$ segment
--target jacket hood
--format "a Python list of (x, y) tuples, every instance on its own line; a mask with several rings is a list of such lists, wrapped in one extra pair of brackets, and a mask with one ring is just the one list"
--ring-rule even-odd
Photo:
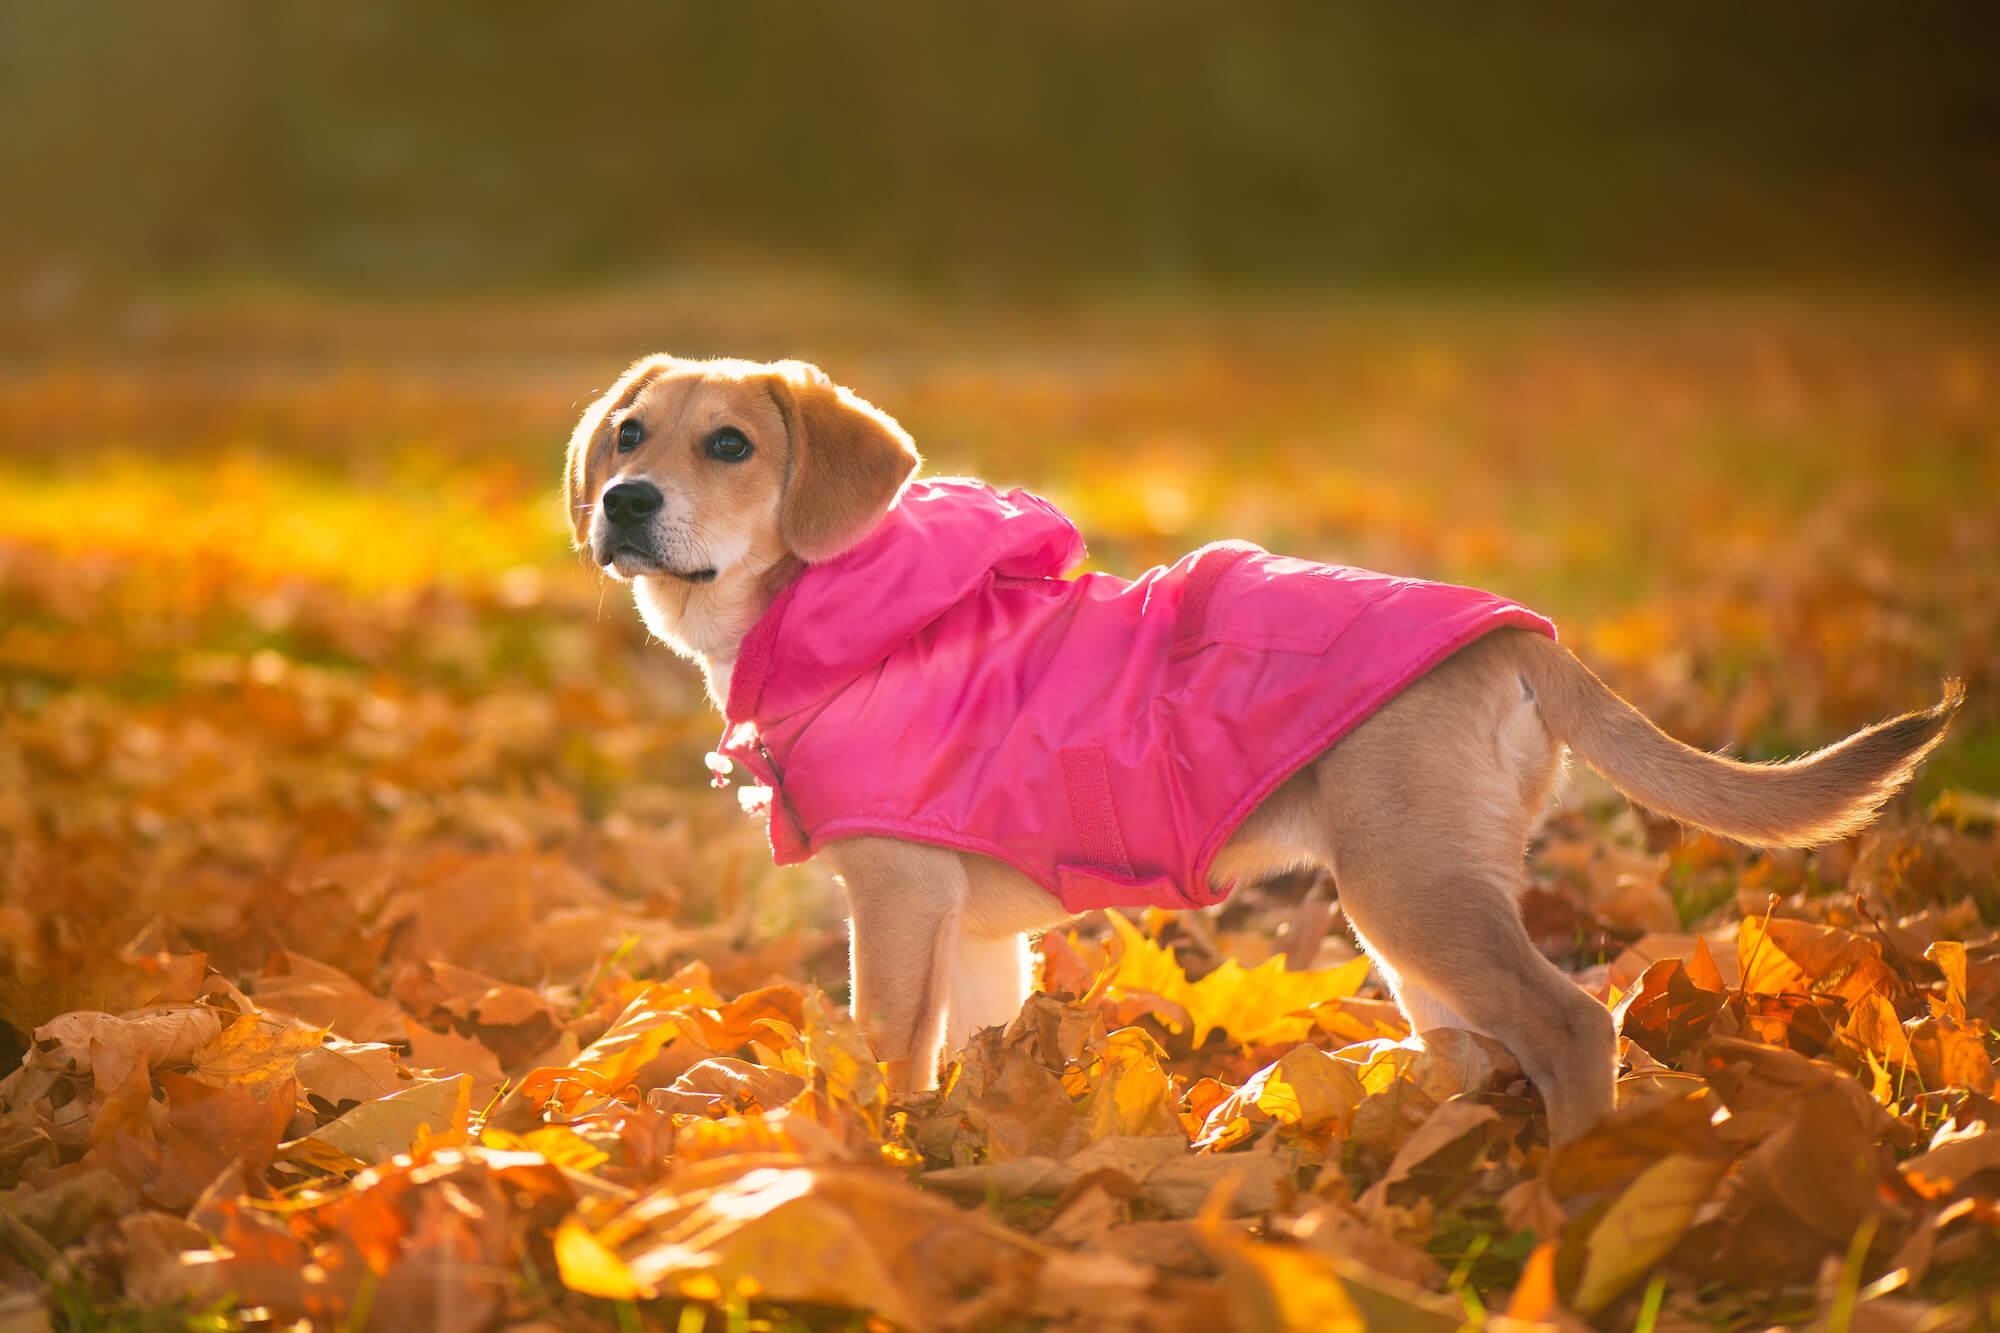
[(907, 487), (876, 529), (855, 548), (829, 561), (808, 567), (783, 590), (746, 636), (733, 674), (726, 713), (731, 728), (756, 718), (779, 718), (809, 705), (873, 667), (952, 607), (996, 577), (1057, 579), (1075, 568), (1087, 553), (1081, 535), (1067, 517), (1043, 499), (1018, 489), (1004, 494), (971, 479), (944, 478), (914, 482)]

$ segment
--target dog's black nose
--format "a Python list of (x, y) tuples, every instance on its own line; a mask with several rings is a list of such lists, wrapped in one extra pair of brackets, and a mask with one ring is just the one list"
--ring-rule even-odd
[(649, 482), (633, 481), (618, 484), (608, 489), (601, 498), (605, 516), (611, 524), (620, 526), (641, 522), (662, 508), (663, 497), (658, 488)]

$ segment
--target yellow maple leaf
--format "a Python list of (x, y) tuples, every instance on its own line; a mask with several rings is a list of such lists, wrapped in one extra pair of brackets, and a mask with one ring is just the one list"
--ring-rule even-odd
[[(1332, 968), (1297, 972), (1285, 971), (1283, 957), (1274, 957), (1248, 970), (1232, 958), (1198, 981), (1189, 981), (1170, 951), (1142, 933), (1117, 911), (1107, 912), (1119, 948), (1098, 979), (1096, 989), (1114, 1000), (1137, 994), (1151, 994), (1179, 1006), (1190, 1018), (1193, 1045), (1200, 1046), (1211, 1030), (1221, 1029), (1245, 1044), (1275, 1044), (1306, 1039), (1314, 1030), (1311, 1006), (1354, 996), (1368, 973), (1369, 961), (1363, 956)], [(1180, 1026), (1169, 1013), (1161, 1018), (1175, 1032)]]

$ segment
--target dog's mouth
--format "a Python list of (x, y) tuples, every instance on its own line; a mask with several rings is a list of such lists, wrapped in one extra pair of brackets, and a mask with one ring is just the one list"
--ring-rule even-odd
[(596, 554), (598, 565), (616, 577), (628, 580), (644, 576), (667, 576), (696, 585), (708, 584), (717, 577), (718, 571), (712, 567), (703, 567), (690, 570), (677, 569), (669, 565), (649, 546), (629, 539), (615, 539), (600, 546)]

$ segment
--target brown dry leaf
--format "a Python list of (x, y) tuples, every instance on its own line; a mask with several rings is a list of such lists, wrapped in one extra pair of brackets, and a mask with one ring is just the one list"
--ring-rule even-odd
[(1293, 1246), (1273, 1244), (1218, 1233), (1210, 1238), (1211, 1247), (1223, 1272), (1232, 1313), (1243, 1326), (1270, 1330), (1391, 1329), (1420, 1333), (1456, 1333), (1468, 1321), (1463, 1305), (1341, 1258)]
[(443, 857), (411, 878), (411, 884), (386, 902), (374, 928), (385, 938), (388, 957), (395, 962), (449, 961), (509, 981), (527, 983), (548, 975), (581, 975), (596, 959), (628, 947), (642, 959), (660, 960), (692, 936), (664, 922), (623, 910), (596, 881), (561, 859), (531, 852), (503, 852), (471, 856)]
[[(1422, 1034), (1416, 1054), (1400, 1067), (1399, 1078), (1440, 1102), (1460, 1094), (1499, 1090), (1524, 1077), (1516, 1058), (1497, 1040), (1482, 1033), (1453, 1028), (1434, 1028)], [(1408, 1042), (1397, 1042), (1395, 1047), (1406, 1047)]]
[(696, 1027), (683, 1012), (690, 995), (683, 989), (670, 984), (651, 983), (640, 991), (603, 1035), (589, 1045), (568, 1066), (539, 1068), (526, 1075), (519, 1089), (520, 1094), (541, 1105), (554, 1102), (572, 1116), (618, 1097), (667, 1045)]
[(295, 1079), (302, 1058), (321, 1047), (326, 1030), (253, 1012), (244, 1014), (194, 1053), (192, 1077), (211, 1085), (240, 1087), (262, 1100), (281, 1084)]
[(296, 1085), (288, 1079), (268, 1089), (262, 1098), (245, 1087), (214, 1087), (183, 1075), (161, 1070), (154, 1076), (166, 1096), (166, 1111), (154, 1119), (152, 1141), (131, 1132), (102, 1137), (96, 1153), (136, 1187), (141, 1196), (157, 1207), (173, 1212), (188, 1209), (231, 1164), (238, 1164), (247, 1178), (257, 1178), (274, 1156), (296, 1106)]
[(404, 1020), (404, 1042), (409, 1048), (407, 1063), (410, 1070), (422, 1070), (434, 1073), (462, 1073), (471, 1079), (467, 1097), (475, 1111), (483, 1110), (493, 1103), (506, 1079), (504, 1070), (497, 1056), (478, 1038), (451, 1032), (440, 1032), (421, 1026), (407, 1016)]
[(950, 1167), (925, 1173), (923, 1185), (968, 1198), (1058, 1197), (1095, 1173), (1110, 1173), (1128, 1183), (1133, 1196), (1142, 1197), (1171, 1217), (1193, 1218), (1215, 1197), (1226, 1198), (1229, 1212), (1258, 1214), (1275, 1206), (1287, 1166), (1280, 1157), (1259, 1153), (1233, 1153), (1190, 1156), (1167, 1137), (1122, 1137), (1099, 1140), (1063, 1162), (1044, 1157), (1013, 1158), (987, 1166)]
[(459, 1074), (432, 1079), (416, 1078), (400, 1092), (361, 1104), (307, 1136), (302, 1145), (286, 1145), (286, 1155), (304, 1158), (306, 1149), (324, 1149), (365, 1164), (377, 1163), (410, 1149), (421, 1131), (436, 1135), (465, 1130), (469, 1118), (471, 1075)]
[(1162, 1323), (1182, 1313), (1162, 1301), (1157, 1307), (1152, 1297), (1156, 1282), (1152, 1269), (1110, 1253), (1056, 1251), (1044, 1259), (1031, 1309), (1036, 1315), (1085, 1322), (1095, 1327), (1116, 1326), (1143, 1317), (1141, 1311)]
[(96, 1164), (80, 1164), (65, 1169), (36, 1187), (22, 1186), (0, 1194), (0, 1215), (28, 1229), (57, 1249), (79, 1242), (100, 1219), (126, 1215), (139, 1205), (133, 1190), (118, 1173)]
[(1945, 987), (1941, 1002), (1945, 1015), (1962, 1023), (1967, 1018), (1968, 974), (1967, 952), (1963, 943), (1955, 941), (1936, 941), (1925, 949), (1923, 956), (1937, 966), (1944, 979)]
[(1651, 964), (1619, 1006), (1619, 1032), (1656, 1059), (1671, 1066), (1705, 1039), (1723, 1008), (1726, 996), (1696, 983), (1679, 957), (1670, 957)]
[(1982, 1093), (1991, 1093), (1996, 1083), (1993, 1062), (1987, 1051), (1987, 1031), (1984, 1024), (1976, 1021), (1961, 1022), (1941, 1013), (1904, 1025), (1908, 1046), (1924, 1089), (1963, 1087)]
[(1558, 1199), (1593, 1196), (1624, 1187), (1655, 1162), (1671, 1157), (1697, 1157), (1727, 1162), (1731, 1154), (1710, 1123), (1716, 1100), (1704, 1089), (1654, 1096), (1622, 1105), (1577, 1138), (1550, 1151), (1542, 1176)]
[(773, 1021), (798, 1029), (804, 1027), (806, 998), (802, 992), (790, 985), (772, 985), (748, 992), (713, 1008), (696, 1008), (692, 1014), (706, 1046), (719, 1053), (734, 1052), (756, 1041), (769, 1041)]
[(1989, 1129), (1983, 1132), (1949, 1138), (1935, 1144), (1927, 1151), (1905, 1160), (1898, 1166), (1902, 1175), (1919, 1194), (1934, 1200), (1949, 1198), (1963, 1191), (1974, 1176), (1984, 1172), (2000, 1172), (2000, 1131)]
[(1435, 1287), (1445, 1275), (1436, 1261), (1427, 1251), (1372, 1228), (1350, 1208), (1336, 1201), (1317, 1204), (1289, 1224), (1288, 1234), (1299, 1243), (1322, 1254), (1346, 1259), (1418, 1287)]
[(806, 1004), (804, 1029), (795, 1031), (780, 1019), (764, 1019), (770, 1039), (781, 1045), (782, 1068), (810, 1082), (810, 1091), (795, 1102), (793, 1107), (818, 1119), (823, 1126), (843, 1135), (880, 1138), (887, 1114), (888, 1083), (864, 1033), (851, 1016), (815, 992)]
[(1862, 998), (1853, 1008), (1835, 1036), (1850, 1049), (1873, 1057), (1880, 1068), (1886, 1070), (1890, 1102), (1894, 1102), (1903, 1079), (1916, 1071), (1916, 1057), (1911, 1048), (1908, 1035), (1892, 1004), (1879, 994)]
[(329, 1109), (393, 1094), (406, 1086), (409, 1077), (400, 1067), (393, 1049), (387, 1045), (356, 1043), (330, 1037), (321, 1045), (300, 1055), (296, 1072), (301, 1094), (321, 1100)]
[(250, 992), (261, 1008), (290, 1015), (358, 1042), (389, 1042), (401, 1039), (403, 1013), (394, 1002), (369, 992), (346, 973), (300, 954), (280, 950), (273, 954), (262, 972), (250, 982)]
[(1041, 1244), (1060, 1248), (1075, 1247), (1130, 1219), (1137, 1196), (1136, 1188), (1129, 1179), (1113, 1171), (1099, 1171), (1079, 1178), (1063, 1191), (1054, 1204), (1054, 1216), (1033, 1234)]
[(1072, 1068), (1090, 1051), (1094, 1059), (1108, 1044), (1101, 1016), (1075, 1003), (1036, 993), (1031, 995), (1011, 1025), (978, 1033), (943, 1079), (944, 1095), (939, 1105), (912, 1110), (911, 1141), (928, 1156), (967, 1164), (982, 1154), (989, 1162), (1034, 1155), (1065, 1157), (1084, 1143), (1084, 1128), (1063, 1076), (1082, 1077)]
[(1316, 1031), (1344, 1045), (1383, 1039), (1399, 1041), (1409, 1036), (1411, 1031), (1407, 1018), (1393, 1001), (1348, 997), (1343, 999), (1316, 1003), (1310, 1010)]
[(1673, 931), (1678, 927), (1678, 915), (1663, 881), (1670, 859), (1663, 854), (1641, 852), (1596, 840), (1562, 838), (1552, 840), (1544, 852), (1544, 861), (1581, 879), (1591, 912), (1606, 925), (1618, 930)]
[(1093, 1142), (1110, 1137), (1164, 1136), (1185, 1144), (1185, 1131), (1174, 1109), (1177, 1099), (1162, 1065), (1165, 1055), (1153, 1038), (1139, 1028), (1124, 1028), (1109, 1034), (1106, 1047), (1099, 1060), (1083, 1071), (1090, 1090), (1081, 1100), (1079, 1112), (1087, 1141)]
[(713, 1300), (727, 1294), (754, 1294), (779, 1303), (810, 1303), (873, 1311), (893, 1323), (915, 1329), (965, 1321), (968, 1301), (995, 1315), (1029, 1301), (1043, 1253), (1027, 1239), (924, 1195), (893, 1175), (865, 1168), (825, 1165), (788, 1167), (723, 1161), (718, 1170), (652, 1195), (594, 1223), (576, 1215), (564, 1221), (555, 1241), (563, 1282), (588, 1294), (623, 1300), (661, 1293)]
[(1570, 1303), (1582, 1314), (1596, 1314), (1628, 1290), (1675, 1246), (1729, 1169), (1727, 1158), (1673, 1153), (1648, 1164), (1599, 1217), (1584, 1241), (1581, 1273)]
[(1907, 1128), (1887, 1116), (1862, 1086), (1830, 1066), (1776, 1048), (1716, 1038), (1701, 1053), (1706, 1076), (1731, 1113), (1718, 1132), (1750, 1150), (1739, 1163), (1723, 1208), (1689, 1232), (1689, 1256), (1706, 1272), (1739, 1280), (1775, 1274), (1801, 1276), (1815, 1271), (1823, 1259), (1843, 1252), (1865, 1218), (1893, 1224), (1897, 1214), (1885, 1185), (1894, 1179), (1893, 1158), (1887, 1143), (1909, 1138)]
[(1733, 938), (1712, 941), (1706, 936), (1679, 932), (1650, 933), (1629, 946), (1612, 962), (1608, 974), (1610, 982), (1622, 991), (1630, 991), (1651, 966), (1665, 959), (1680, 959), (1690, 978), (1698, 988), (1713, 991), (1733, 990), (1737, 985), (1736, 944)]
[(1880, 945), (1845, 930), (1777, 917), (1766, 921), (1747, 917), (1739, 927), (1738, 954), (1743, 963), (1742, 990), (1774, 997), (1788, 993), (1826, 992), (1840, 996), (1851, 1008), (1874, 994), (1893, 1000), (1902, 994), (1904, 987), (1883, 960)]
[(1791, 1051), (1737, 1039), (1711, 1038), (1700, 1054), (1701, 1073), (1732, 1114), (1720, 1127), (1725, 1136), (1736, 1142), (1755, 1142), (1784, 1122), (1806, 1097), (1826, 1093), (1845, 1103), (1857, 1123), (1864, 1125), (1871, 1140), (1888, 1145), (1912, 1146), (1916, 1139), (1907, 1124), (1882, 1110), (1859, 1083), (1824, 1061), (1807, 1059)]
[(325, 1313), (328, 1284), (324, 1273), (312, 1267), (310, 1246), (279, 1223), (230, 1199), (222, 1207), (216, 1248), (183, 1252), (180, 1258), (188, 1290), (199, 1293), (228, 1293), (244, 1304), (303, 1315), (309, 1308)]
[(848, 1136), (829, 1131), (819, 1120), (791, 1108), (745, 1116), (730, 1116), (719, 1120), (681, 1115), (675, 1120), (671, 1154), (675, 1163), (703, 1162), (718, 1159), (743, 1159), (755, 1156), (792, 1161), (852, 1162), (878, 1155), (849, 1147)]
[(1463, 1100), (1453, 1100), (1438, 1106), (1401, 1145), (1385, 1172), (1357, 1201), (1357, 1206), (1365, 1216), (1374, 1216), (1388, 1206), (1390, 1189), (1405, 1182), (1421, 1166), (1475, 1133), (1484, 1139), (1484, 1131), (1500, 1119), (1494, 1108)]
[[(560, 1020), (547, 1000), (536, 991), (443, 962), (407, 965), (396, 975), (391, 992), (420, 1026), (450, 1029), (473, 1037), (492, 1054), (502, 1067), (514, 1068), (527, 1064), (550, 1049), (562, 1030)], [(406, 1021), (405, 1033), (413, 1026)]]
[(1878, 827), (1863, 835), (1860, 852), (1849, 880), (1849, 889), (1864, 896), (1877, 916), (1896, 918), (1930, 905), (1984, 897), (1990, 904), (1995, 877), (2000, 874), (2000, 842), (1990, 837), (1968, 835), (1937, 826)]
[[(1238, 1097), (1275, 1120), (1308, 1131), (1344, 1125), (1371, 1088), (1356, 1061), (1303, 1045), (1294, 1047), (1272, 1065), (1258, 1072), (1238, 1092)], [(1236, 1109), (1225, 1102), (1217, 1114), (1229, 1114)]]
[(1069, 1162), (1046, 1156), (1014, 1156), (985, 1165), (947, 1167), (927, 1172), (923, 1178), (924, 1186), (971, 1199), (987, 1197), (1006, 1199), (1060, 1196), (1083, 1175), (1083, 1170)]
[(136, 1071), (191, 1064), (196, 1051), (221, 1034), (223, 1019), (217, 1011), (205, 1005), (183, 1003), (144, 1008), (121, 1015), (82, 1011), (65, 1014), (36, 1030), (28, 1061), (40, 1067), (71, 1074), (90, 1074), (101, 1089), (125, 1082)]
[(1365, 1333), (1369, 1325), (1332, 1264), (1321, 1256), (1303, 1249), (1232, 1239), (1216, 1247), (1231, 1294), (1231, 1304), (1252, 1327), (1275, 1330), (1317, 1330), (1323, 1333)]
[(688, 1070), (670, 1087), (649, 1090), (647, 1101), (657, 1110), (706, 1116), (749, 1115), (783, 1108), (808, 1086), (805, 1080), (793, 1074), (757, 1066), (744, 1061), (720, 1057), (705, 1060)]
[(398, 972), (390, 988), (395, 998), (420, 1021), (428, 1021), (440, 1010), (461, 1021), (496, 1027), (516, 1027), (542, 1019), (553, 1028), (554, 1019), (548, 1000), (530, 988), (502, 981), (451, 963), (433, 960), (409, 964)]
[(1656, 932), (1647, 934), (1628, 946), (1610, 962), (1607, 972), (1608, 981), (1621, 992), (1629, 992), (1648, 968), (1665, 959), (1686, 957), (1690, 954), (1697, 936), (1678, 932)]
[(163, 1307), (210, 1294), (189, 1289), (188, 1270), (181, 1259), (184, 1253), (205, 1248), (209, 1240), (205, 1232), (182, 1218), (161, 1212), (144, 1211), (120, 1216), (118, 1226), (126, 1261), (121, 1283), (126, 1299), (144, 1306)]

